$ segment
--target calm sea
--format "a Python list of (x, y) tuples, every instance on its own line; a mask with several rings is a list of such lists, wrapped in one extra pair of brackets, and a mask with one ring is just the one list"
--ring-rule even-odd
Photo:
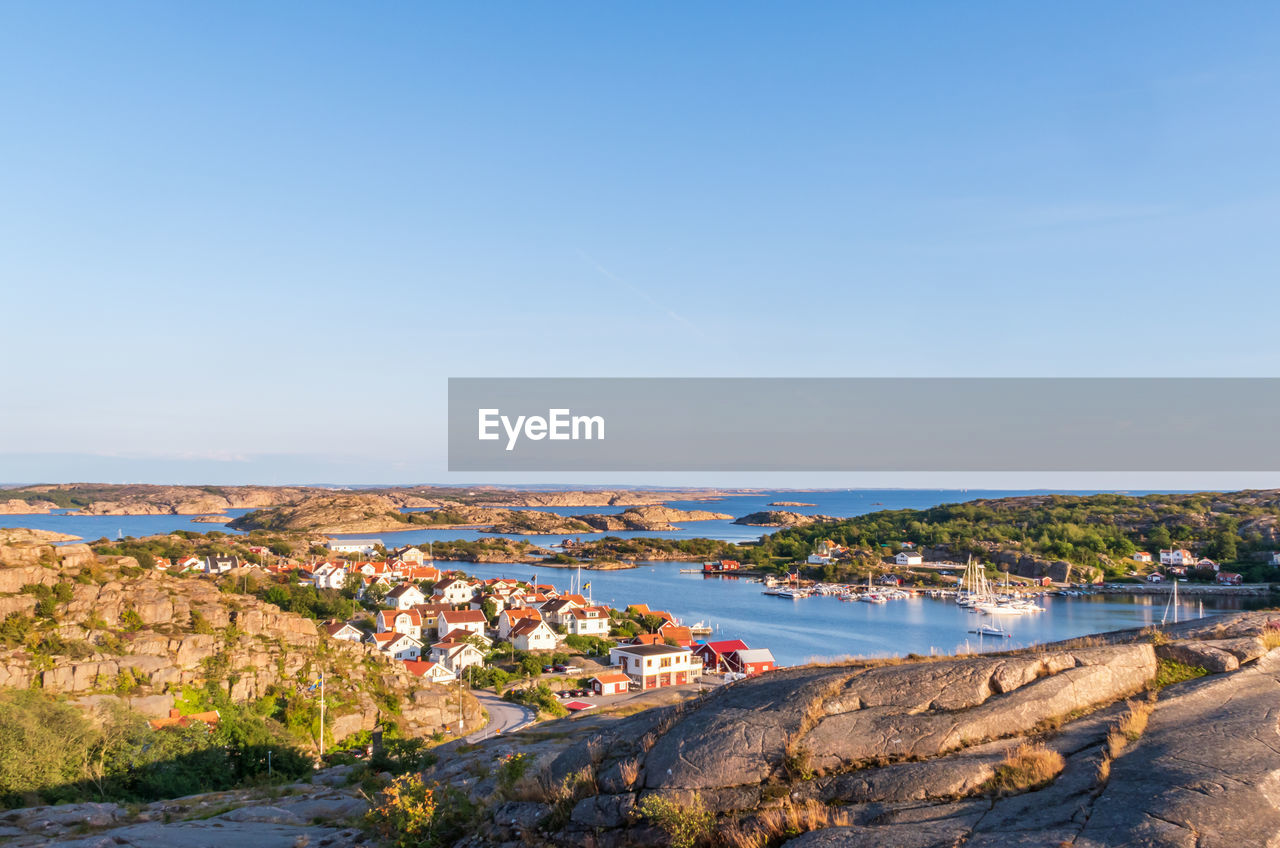
[[(593, 599), (619, 609), (639, 602), (670, 613), (685, 624), (704, 622), (716, 630), (711, 639), (742, 639), (751, 647), (768, 647), (780, 664), (791, 665), (819, 658), (942, 653), (1007, 649), (1111, 630), (1145, 626), (1159, 621), (1166, 614), (1164, 597), (1103, 595), (1074, 598), (1046, 597), (1040, 600), (1046, 611), (1018, 616), (1003, 616), (995, 623), (1013, 634), (1010, 638), (992, 639), (967, 632), (981, 624), (994, 622), (989, 616), (965, 611), (950, 600), (923, 598), (895, 601), (882, 605), (842, 601), (832, 596), (791, 600), (762, 594), (764, 585), (744, 579), (680, 573), (682, 568), (694, 567), (686, 563), (641, 563), (636, 569), (613, 571), (581, 571), (581, 580), (589, 585)], [(553, 584), (566, 590), (579, 572), (542, 566), (509, 564), (458, 564), (460, 568), (480, 578), (511, 577)], [(1242, 607), (1239, 599), (1214, 598), (1180, 603), (1177, 613), (1179, 621)]]

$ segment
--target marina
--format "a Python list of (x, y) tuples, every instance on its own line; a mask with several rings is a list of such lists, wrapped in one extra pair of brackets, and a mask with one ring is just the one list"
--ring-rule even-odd
[[(1168, 596), (1106, 594), (1067, 590), (1034, 596), (1041, 613), (994, 617), (974, 612), (956, 603), (957, 593), (944, 590), (911, 591), (873, 587), (885, 596), (886, 603), (849, 602), (832, 583), (766, 596), (761, 580), (738, 575), (707, 576), (682, 572), (682, 563), (654, 562), (630, 570), (593, 572), (589, 578), (595, 600), (620, 609), (637, 602), (668, 611), (682, 622), (701, 623), (712, 632), (697, 635), (699, 639), (741, 639), (751, 646), (769, 648), (781, 666), (853, 656), (903, 656), (911, 652), (924, 655), (1011, 649), (1117, 629), (1156, 625), (1167, 614)], [(562, 571), (534, 565), (459, 563), (457, 567), (480, 578), (507, 577), (560, 584), (568, 581)], [(1178, 601), (1179, 620), (1188, 620), (1222, 611), (1255, 608), (1264, 602), (1257, 599), (1217, 597)], [(1011, 635), (999, 636), (968, 632), (988, 624)]]

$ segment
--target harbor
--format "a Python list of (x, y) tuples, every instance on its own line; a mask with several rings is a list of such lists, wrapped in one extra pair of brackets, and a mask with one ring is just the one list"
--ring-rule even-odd
[[(971, 611), (957, 603), (957, 590), (937, 589), (921, 590), (873, 585), (875, 591), (887, 594), (885, 603), (851, 602), (841, 596), (865, 591), (866, 584), (812, 584), (790, 598), (784, 594), (763, 595), (769, 587), (758, 578), (739, 574), (684, 573), (680, 563), (652, 562), (624, 571), (593, 572), (590, 578), (595, 601), (617, 607), (639, 602), (667, 611), (683, 622), (701, 623), (711, 632), (698, 635), (707, 640), (740, 638), (750, 645), (769, 648), (781, 666), (848, 657), (923, 655), (1012, 649), (1111, 630), (1148, 626), (1159, 622), (1166, 613), (1167, 596), (1107, 594), (1075, 589), (1037, 589), (1031, 596), (1043, 612), (994, 617)], [(1222, 611), (1257, 608), (1259, 599), (1207, 597), (1179, 600), (1179, 619), (1188, 620)], [(456, 566), (480, 578), (507, 577), (544, 582), (549, 570), (535, 565), (468, 563)], [(989, 623), (1011, 635), (997, 637), (971, 631)]]

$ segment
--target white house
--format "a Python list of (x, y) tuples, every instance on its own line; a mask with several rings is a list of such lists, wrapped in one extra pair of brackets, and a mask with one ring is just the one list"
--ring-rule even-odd
[(199, 570), (203, 570), (204, 566), (204, 560), (194, 556), (189, 556), (184, 558), (178, 559), (173, 562), (170, 569), (171, 571), (180, 572)]
[(543, 619), (554, 625), (567, 627), (567, 620), (571, 611), (575, 609), (583, 608), (586, 604), (580, 604), (574, 599), (566, 597), (546, 601), (539, 606)]
[(542, 620), (540, 613), (533, 609), (510, 609), (501, 611), (497, 616), (497, 627), (499, 639), (508, 640), (511, 632), (518, 624), (527, 620), (538, 621)]
[(355, 540), (330, 540), (325, 546), (334, 553), (342, 554), (355, 553), (367, 556), (373, 554), (382, 543), (381, 539), (359, 539)]
[(482, 612), (474, 610), (447, 610), (438, 614), (436, 625), (437, 635), (443, 636), (455, 630), (464, 630), (468, 632), (483, 636), (487, 622)]
[(334, 563), (324, 563), (314, 568), (312, 572), (316, 587), (322, 589), (341, 589), (346, 584), (347, 572), (341, 565)]
[(238, 557), (231, 555), (218, 555), (216, 556), (209, 556), (204, 559), (203, 566), (204, 571), (209, 574), (222, 574), (239, 567), (239, 562)]
[(1146, 578), (1148, 582), (1155, 583), (1163, 582), (1163, 578), (1161, 574), (1157, 573), (1152, 573)]
[(410, 635), (396, 632), (374, 633), (369, 639), (379, 651), (398, 660), (415, 660), (420, 657), (422, 649), (422, 643)]
[(536, 621), (526, 619), (517, 624), (510, 632), (510, 640), (515, 649), (527, 651), (554, 650), (557, 645), (557, 639), (556, 634), (545, 621)]
[(484, 655), (479, 649), (467, 642), (446, 641), (433, 644), (430, 649), (430, 660), (439, 664), (457, 676), (471, 666), (482, 666), (484, 662)]
[(896, 565), (903, 566), (916, 566), (923, 564), (923, 558), (921, 554), (917, 552), (908, 550), (904, 550), (896, 554), (894, 560)]
[(1132, 555), (1132, 559), (1137, 562), (1148, 563), (1153, 562), (1153, 557), (1148, 551), (1137, 551)]
[(1215, 572), (1219, 571), (1219, 564), (1212, 560), (1207, 558), (1202, 558), (1196, 562), (1196, 569), (1211, 570)]
[(422, 640), (422, 614), (416, 610), (409, 610), (380, 610), (376, 617), (376, 629), (378, 633), (395, 632), (402, 633), (412, 636), (417, 640)]
[(445, 603), (453, 605), (468, 604), (477, 593), (478, 586), (460, 578), (449, 578), (437, 584), (434, 588), (434, 595), (440, 598)]
[(402, 583), (388, 592), (385, 598), (387, 603), (393, 605), (396, 609), (405, 610), (426, 602), (426, 596), (417, 586), (411, 583)]
[(404, 546), (406, 547), (394, 549), (391, 553), (391, 556), (404, 562), (416, 565), (422, 565), (425, 560), (425, 555), (421, 550), (413, 546)]
[(655, 644), (651, 645), (625, 645), (612, 648), (610, 652), (611, 663), (617, 666), (644, 690), (688, 683), (700, 678), (702, 664), (689, 648)]
[(608, 637), (610, 630), (610, 619), (606, 609), (599, 607), (585, 607), (587, 608), (570, 610), (564, 619), (567, 632), (572, 635), (587, 636)]
[(345, 621), (331, 621), (322, 626), (331, 638), (358, 643), (364, 640), (365, 636), (364, 632)]
[(457, 677), (454, 673), (438, 663), (427, 660), (418, 660), (416, 661), (404, 661), (404, 667), (411, 673), (427, 682), (446, 685), (455, 681)]
[(1280, 552), (1274, 552), (1269, 560), (1269, 564), (1275, 566), (1280, 566)]
[(1171, 549), (1169, 550), (1161, 550), (1159, 553), (1161, 565), (1172, 565), (1192, 567), (1196, 566), (1197, 561), (1193, 554), (1188, 550), (1184, 549)]

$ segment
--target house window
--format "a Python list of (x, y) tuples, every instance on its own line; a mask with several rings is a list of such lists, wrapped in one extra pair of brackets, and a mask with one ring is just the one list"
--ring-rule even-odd
[(660, 665), (663, 668), (669, 668), (671, 665), (671, 658), (662, 658)]

